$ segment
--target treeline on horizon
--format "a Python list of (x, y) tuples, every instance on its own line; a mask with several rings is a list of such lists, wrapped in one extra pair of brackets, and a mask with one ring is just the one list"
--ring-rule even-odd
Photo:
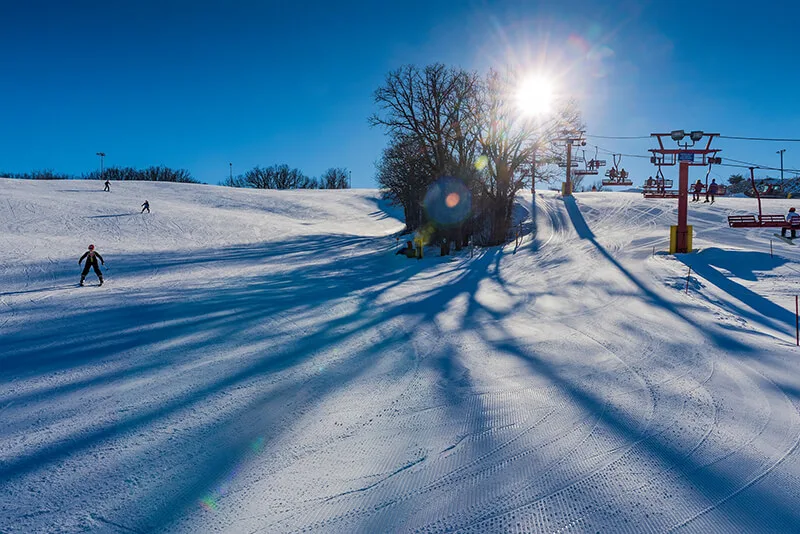
[(0, 177), (15, 179), (40, 180), (101, 180), (124, 181), (142, 181), (188, 183), (203, 183), (191, 176), (190, 172), (185, 169), (174, 169), (164, 166), (152, 166), (142, 169), (137, 169), (130, 167), (108, 167), (101, 172), (97, 170), (78, 175), (57, 172), (52, 170), (36, 170), (25, 173), (0, 173)]
[(262, 168), (257, 166), (241, 175), (226, 178), (222, 185), (232, 187), (262, 189), (350, 189), (349, 171), (344, 168), (330, 168), (319, 178), (310, 177), (302, 173), (299, 169), (291, 168), (284, 164)]
[[(221, 184), (230, 187), (263, 189), (350, 189), (349, 171), (344, 168), (329, 168), (320, 178), (308, 177), (298, 169), (282, 164), (263, 168), (257, 166), (236, 177), (229, 176)], [(108, 167), (102, 171), (96, 170), (78, 175), (57, 172), (52, 170), (37, 170), (25, 173), (0, 173), (0, 177), (33, 180), (82, 180), (141, 181), (187, 183), (203, 183), (193, 177), (187, 169), (174, 169), (164, 166), (152, 166), (144, 169), (137, 169), (130, 167)]]

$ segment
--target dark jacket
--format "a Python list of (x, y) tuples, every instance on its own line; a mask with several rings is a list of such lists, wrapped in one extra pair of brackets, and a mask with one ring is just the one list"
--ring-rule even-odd
[(96, 265), (98, 260), (104, 265), (104, 261), (101, 255), (97, 252), (93, 250), (89, 250), (83, 254), (79, 260), (79, 266), (85, 258), (87, 261), (87, 265)]
[(717, 193), (719, 185), (715, 183), (711, 183), (709, 186), (709, 193), (712, 194), (712, 195)]

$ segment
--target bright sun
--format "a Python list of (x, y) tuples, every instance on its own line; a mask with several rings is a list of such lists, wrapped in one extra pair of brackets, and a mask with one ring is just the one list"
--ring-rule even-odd
[(517, 103), (520, 109), (527, 115), (538, 115), (547, 113), (551, 110), (554, 98), (554, 88), (552, 83), (543, 77), (539, 76), (532, 76), (524, 80), (520, 85), (517, 94)]

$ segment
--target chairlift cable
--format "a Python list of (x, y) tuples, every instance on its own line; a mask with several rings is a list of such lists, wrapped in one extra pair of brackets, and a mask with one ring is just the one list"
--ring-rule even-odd
[(778, 138), (756, 137), (732, 136), (720, 135), (719, 137), (722, 139), (733, 139), (740, 140), (759, 141), (782, 142), (800, 142), (800, 139), (790, 138)]
[(649, 139), (652, 137), (650, 136), (608, 136), (596, 135), (584, 134), (585, 137), (590, 138), (607, 139), (622, 140), (645, 139)]
[[(779, 142), (800, 142), (800, 138), (784, 138), (762, 137), (734, 136), (722, 135), (717, 136), (721, 139), (743, 140), (754, 141)], [(624, 140), (651, 139), (653, 136), (608, 136), (588, 134), (584, 134), (585, 137), (590, 138)]]

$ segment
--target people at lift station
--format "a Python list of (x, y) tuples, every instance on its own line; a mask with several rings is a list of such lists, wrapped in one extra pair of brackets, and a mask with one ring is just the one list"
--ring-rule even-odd
[(794, 207), (790, 207), (786, 217), (787, 222), (791, 225), (788, 227), (784, 226), (781, 230), (781, 235), (786, 238), (787, 230), (791, 230), (791, 239), (795, 239), (797, 229), (800, 228), (800, 213), (799, 215)]

